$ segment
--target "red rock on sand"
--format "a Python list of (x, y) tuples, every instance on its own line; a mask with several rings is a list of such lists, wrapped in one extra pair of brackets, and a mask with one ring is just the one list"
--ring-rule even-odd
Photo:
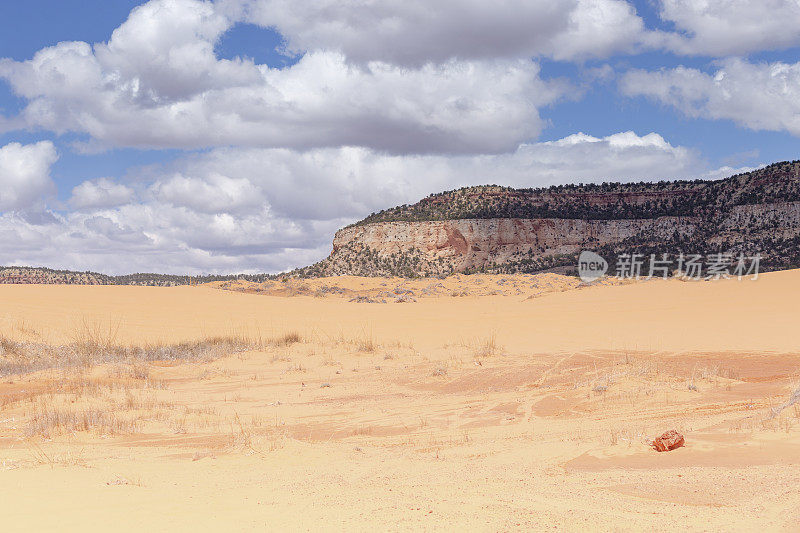
[(684, 445), (684, 439), (683, 435), (674, 430), (670, 430), (655, 439), (652, 444), (655, 449), (660, 452), (671, 451)]

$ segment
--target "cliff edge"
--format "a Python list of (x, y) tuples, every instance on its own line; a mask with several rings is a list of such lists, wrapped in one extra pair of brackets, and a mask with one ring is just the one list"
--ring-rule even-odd
[(715, 181), (700, 180), (664, 182), (613, 183), (558, 186), (540, 189), (515, 189), (498, 186), (471, 187), (435, 194), (412, 205), (404, 205), (376, 213), (335, 233), (332, 253), (325, 260), (296, 272), (301, 276), (358, 275), (440, 276), (456, 272), (533, 272), (574, 266), (580, 250), (591, 249), (607, 257), (622, 253), (662, 254), (703, 254), (724, 253), (762, 255), (762, 270), (800, 267), (800, 161), (776, 163), (758, 170)]

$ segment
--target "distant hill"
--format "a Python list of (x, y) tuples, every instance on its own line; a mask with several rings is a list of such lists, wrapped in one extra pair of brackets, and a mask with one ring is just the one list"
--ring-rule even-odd
[(113, 276), (92, 272), (80, 272), (64, 270), (57, 270), (41, 267), (0, 267), (0, 284), (64, 284), (87, 285), (131, 285), (154, 286), (171, 286), (195, 284), (216, 281), (226, 281), (238, 279), (243, 279), (254, 282), (262, 282), (276, 277), (268, 274), (246, 275), (222, 275), (188, 276), (142, 273), (118, 276)]
[(434, 194), (414, 204), (387, 209), (343, 229), (335, 235), (332, 254), (320, 263), (298, 270), (295, 275), (314, 276), (339, 274), (416, 276), (443, 275), (454, 272), (532, 272), (575, 265), (579, 251), (591, 248), (607, 258), (622, 253), (712, 254), (717, 253), (763, 254), (761, 270), (800, 267), (800, 161), (777, 163), (755, 171), (713, 181), (708, 180), (570, 185), (533, 189), (516, 189), (494, 185), (465, 188)]

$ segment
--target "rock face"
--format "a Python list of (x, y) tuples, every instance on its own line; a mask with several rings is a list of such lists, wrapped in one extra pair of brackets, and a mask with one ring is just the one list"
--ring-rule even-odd
[(300, 271), (301, 275), (439, 275), (457, 272), (532, 272), (575, 265), (578, 253), (586, 249), (613, 257), (620, 253), (712, 254), (727, 253), (764, 256), (761, 270), (800, 266), (800, 162), (776, 164), (754, 172), (716, 181), (698, 181), (572, 186), (518, 190), (495, 186), (473, 187), (434, 195), (419, 202), (377, 213), (336, 233), (331, 254), (326, 260)]
[(530, 258), (537, 259), (549, 256), (575, 254), (588, 246), (594, 247), (617, 243), (645, 232), (657, 239), (669, 239), (676, 232), (685, 237), (691, 238), (697, 230), (697, 221), (690, 218), (663, 217), (652, 220), (614, 220), (604, 221), (565, 219), (482, 219), (406, 222), (388, 222), (349, 227), (337, 232), (333, 242), (333, 255), (353, 247), (363, 246), (375, 251), (382, 256), (417, 254), (421, 257), (422, 270), (440, 263), (457, 272), (481, 268), (490, 263), (501, 264)]
[(676, 431), (671, 429), (655, 439), (651, 445), (659, 452), (671, 451), (677, 448), (682, 447), (685, 443), (684, 436)]

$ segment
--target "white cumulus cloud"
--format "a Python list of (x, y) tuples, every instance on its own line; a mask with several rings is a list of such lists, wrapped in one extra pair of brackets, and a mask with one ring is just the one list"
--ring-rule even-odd
[(672, 22), (678, 31), (665, 34), (662, 44), (666, 49), (682, 54), (718, 57), (747, 54), (764, 50), (781, 49), (800, 45), (800, 0), (726, 0), (722, 1), (674, 0), (661, 0), (660, 16), (664, 20)]
[(72, 195), (69, 201), (71, 206), (78, 209), (99, 208), (113, 207), (119, 205), (127, 203), (133, 199), (135, 191), (131, 188), (107, 178), (100, 178), (100, 179), (82, 182), (72, 190)]
[(395, 152), (490, 152), (512, 150), (518, 143), (537, 137), (543, 126), (538, 109), (554, 102), (570, 89), (565, 83), (542, 81), (537, 63), (525, 58), (455, 59), (409, 67), (378, 60), (355, 66), (340, 50), (312, 49), (293, 66), (281, 70), (257, 64), (249, 59), (225, 60), (214, 56), (214, 43), (235, 23), (213, 4), (196, 0), (154, 0), (132, 11), (127, 21), (114, 31), (108, 43), (63, 42), (39, 51), (28, 61), (0, 60), (0, 75), (27, 104), (17, 120), (32, 128), (89, 134), (94, 146), (192, 149), (229, 145), (305, 149), (318, 147), (356, 145)]
[(354, 0), (228, 0), (224, 5), (238, 7), (237, 13), (247, 21), (278, 30), (286, 38), (289, 51), (299, 53), (314, 49), (338, 50), (355, 62), (381, 61), (415, 67), (430, 62), (445, 62), (453, 58), (464, 59), (513, 58), (540, 56), (569, 60), (579, 60), (630, 51), (646, 40), (644, 24), (631, 5), (621, 0), (504, 0), (493, 2), (478, 0), (390, 0), (376, 1)]
[(55, 191), (55, 186), (50, 176), (50, 169), (53, 164), (59, 158), (52, 141), (42, 141), (37, 143), (25, 145), (18, 143), (10, 143), (0, 148), (0, 211), (8, 211), (22, 209), (43, 204), (44, 198)]
[(217, 173), (210, 173), (202, 178), (190, 177), (179, 174), (157, 182), (151, 186), (149, 191), (155, 200), (173, 205), (186, 207), (198, 212), (223, 214), (229, 212), (239, 212), (249, 209), (261, 210), (265, 201), (262, 191), (246, 178), (233, 178)]
[(731, 58), (720, 62), (716, 71), (712, 75), (696, 69), (682, 67), (657, 71), (634, 70), (625, 74), (620, 81), (621, 92), (631, 96), (644, 96), (678, 109), (690, 117), (731, 120), (742, 126), (756, 130), (786, 131), (800, 137), (800, 63), (787, 64), (782, 62), (766, 63), (753, 63), (737, 58)]

